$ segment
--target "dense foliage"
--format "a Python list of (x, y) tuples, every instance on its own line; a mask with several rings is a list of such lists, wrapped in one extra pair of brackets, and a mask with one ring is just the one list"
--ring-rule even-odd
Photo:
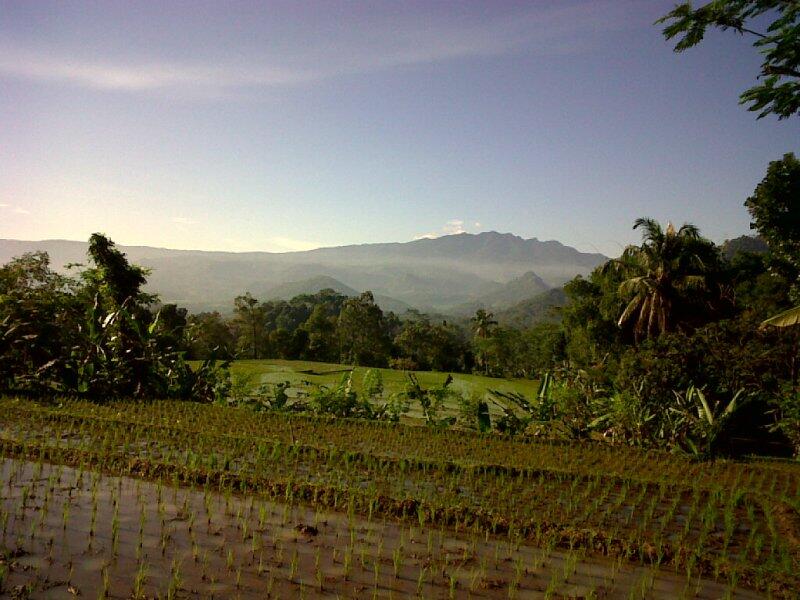
[(752, 227), (758, 230), (770, 247), (770, 267), (791, 283), (791, 290), (795, 301), (800, 303), (800, 162), (792, 153), (788, 153), (780, 160), (771, 162), (765, 177), (745, 203), (753, 220)]
[(227, 374), (223, 366), (207, 359), (199, 368), (191, 368), (181, 348), (185, 339), (185, 312), (172, 305), (157, 307), (154, 297), (142, 292), (146, 274), (143, 269), (129, 264), (111, 241), (99, 234), (93, 234), (89, 248), (90, 266), (82, 271), (78, 278), (69, 278), (51, 271), (46, 253), (27, 254), (0, 268), (0, 384), (3, 388), (85, 394), (100, 397), (114, 396), (216, 399), (227, 390)]
[(790, 154), (770, 165), (767, 175), (746, 204), (761, 240), (727, 245), (724, 253), (690, 225), (663, 228), (650, 219), (638, 219), (633, 227), (643, 229), (643, 244), (628, 248), (621, 257), (600, 267), (587, 278), (577, 278), (564, 286), (569, 301), (561, 314), (566, 356), (561, 369), (561, 384), (581, 397), (582, 409), (570, 408), (572, 416), (584, 413), (583, 431), (601, 428), (605, 436), (639, 444), (663, 445), (705, 455), (721, 452), (771, 452), (789, 443), (798, 454), (798, 327), (772, 328), (761, 323), (770, 316), (790, 308), (797, 291), (798, 261), (796, 216), (800, 213), (800, 184), (795, 157)]

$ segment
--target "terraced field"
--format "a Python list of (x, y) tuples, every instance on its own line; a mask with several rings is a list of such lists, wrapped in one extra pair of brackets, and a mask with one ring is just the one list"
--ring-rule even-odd
[(6, 458), (1, 470), (2, 586), (38, 597), (71, 586), (95, 597), (178, 597), (191, 595), (226, 597), (354, 597), (602, 597), (793, 597), (800, 584), (800, 464), (785, 462), (692, 462), (679, 456), (595, 443), (573, 444), (516, 440), (456, 430), (439, 431), (419, 426), (253, 413), (247, 410), (179, 402), (112, 402), (103, 405), (71, 400), (47, 403), (0, 398), (0, 451)]

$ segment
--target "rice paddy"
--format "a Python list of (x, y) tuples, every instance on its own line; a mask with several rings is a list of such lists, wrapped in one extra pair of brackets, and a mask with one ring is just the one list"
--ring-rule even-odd
[(576, 444), (510, 439), (457, 430), (438, 431), (419, 426), (275, 414), (182, 402), (36, 402), (8, 397), (0, 399), (1, 507), (0, 581), (7, 593), (59, 598), (70, 587), (88, 597), (370, 597), (478, 597), (793, 597), (798, 585), (800, 466), (790, 462), (692, 462), (681, 456), (589, 442)]

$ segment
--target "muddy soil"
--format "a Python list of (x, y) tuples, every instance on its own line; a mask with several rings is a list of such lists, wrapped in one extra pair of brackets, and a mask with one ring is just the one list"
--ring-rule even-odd
[(632, 565), (624, 559), (588, 558), (584, 553), (533, 547), (507, 539), (435, 529), (267, 501), (253, 495), (244, 497), (202, 488), (183, 488), (130, 478), (113, 477), (61, 466), (0, 459), (0, 596), (14, 598), (365, 598), (684, 598), (763, 597), (743, 588), (732, 590), (722, 582), (687, 577), (670, 569)]

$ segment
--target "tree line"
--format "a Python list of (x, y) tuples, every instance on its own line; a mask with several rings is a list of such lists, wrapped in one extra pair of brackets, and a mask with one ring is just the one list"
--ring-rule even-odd
[(255, 359), (270, 358), (309, 360), (367, 366), (400, 368), (410, 370), (470, 371), (473, 360), (468, 336), (463, 327), (443, 320), (435, 321), (417, 311), (410, 311), (401, 318), (391, 312), (385, 312), (376, 304), (370, 291), (350, 298), (328, 288), (315, 293), (298, 295), (290, 300), (260, 301), (248, 293), (235, 299), (233, 315), (226, 317), (217, 312), (187, 315), (184, 326), (194, 332), (186, 349), (194, 359), (218, 356)]
[(344, 364), (535, 378), (552, 383), (538, 400), (494, 395), (506, 417), (496, 424), (505, 431), (519, 431), (542, 420), (568, 425), (572, 436), (596, 433), (634, 443), (668, 445), (687, 439), (675, 417), (692, 411), (705, 416), (699, 426), (708, 445), (732, 444), (735, 438), (752, 440), (761, 450), (766, 442), (800, 444), (800, 396), (798, 386), (800, 328), (764, 327), (800, 301), (800, 161), (789, 154), (770, 164), (765, 177), (745, 203), (763, 251), (716, 246), (690, 223), (677, 227), (642, 217), (634, 222), (643, 239), (585, 277), (576, 277), (565, 285), (566, 304), (558, 309), (558, 320), (519, 330), (499, 325), (491, 313), (480, 309), (469, 322), (449, 322), (412, 311), (401, 317), (381, 310), (369, 291), (350, 298), (329, 289), (284, 300), (260, 301), (248, 294), (237, 297), (229, 318), (216, 313), (190, 314), (143, 291), (148, 271), (129, 262), (112, 241), (97, 233), (90, 238), (87, 264), (73, 277), (54, 272), (45, 253), (25, 254), (0, 268), (0, 383), (5, 389), (85, 394), (94, 396), (167, 397), (213, 400), (227, 397), (231, 385), (224, 361), (236, 358), (277, 358), (335, 362)]

